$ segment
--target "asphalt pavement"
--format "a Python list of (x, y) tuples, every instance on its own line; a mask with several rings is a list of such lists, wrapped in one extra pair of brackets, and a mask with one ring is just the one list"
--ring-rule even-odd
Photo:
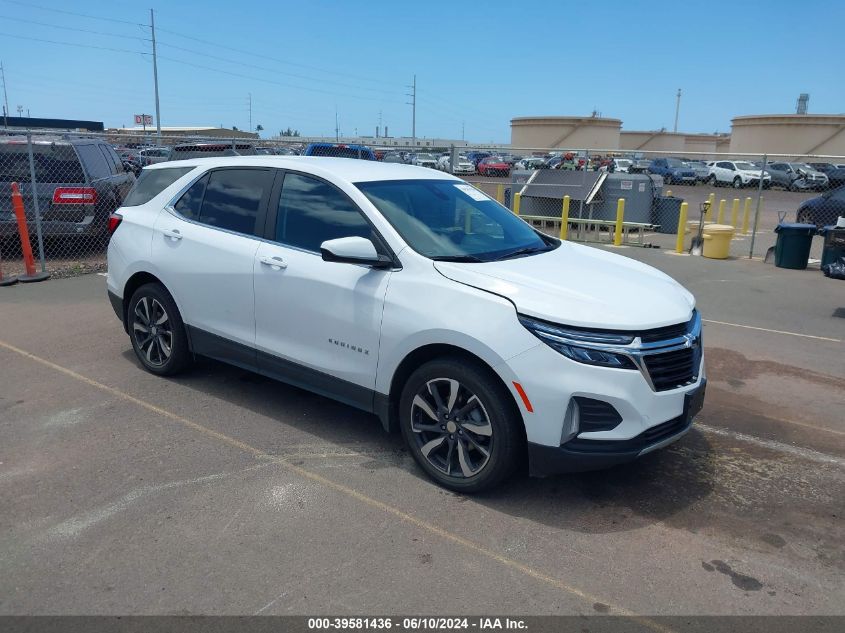
[(752, 260), (719, 262), (630, 248), (618, 251), (669, 271), (697, 295), (704, 320), (709, 388), (704, 410), (685, 439), (636, 463), (601, 472), (536, 479), (521, 476), (489, 494), (465, 496), (443, 491), (424, 477), (397, 437), (384, 434), (376, 418), (307, 392), (205, 359), (183, 377), (162, 380), (141, 370), (106, 298), (104, 276), (90, 275), (0, 290), (0, 614), (606, 614), (845, 614), (845, 494), (845, 284), (825, 279), (816, 271), (782, 271)]

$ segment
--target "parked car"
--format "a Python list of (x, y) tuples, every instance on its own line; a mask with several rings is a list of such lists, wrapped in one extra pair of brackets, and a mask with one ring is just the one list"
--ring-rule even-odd
[(477, 165), (476, 170), (480, 176), (509, 176), (512, 167), (509, 164), (499, 157), (491, 157), (493, 156), (482, 159)]
[(630, 165), (628, 169), (628, 173), (646, 173), (652, 161), (647, 159), (637, 159)]
[(613, 158), (614, 172), (629, 173), (629, 170), (633, 164), (633, 162), (631, 159), (621, 158)]
[(138, 151), (139, 164), (143, 167), (165, 161), (169, 160), (171, 149), (164, 147), (153, 147), (151, 148), (145, 148)]
[(390, 152), (385, 154), (384, 159), (383, 157), (382, 162), (389, 163), (394, 163), (405, 164), (405, 160), (402, 155), (396, 152)]
[[(710, 165), (710, 173), (708, 181), (712, 186), (730, 185), (738, 189), (744, 187), (758, 186), (761, 178), (761, 168), (752, 163), (747, 161), (713, 161)], [(767, 171), (762, 173), (763, 186), (767, 188), (772, 181), (772, 175)]]
[(533, 170), (545, 168), (546, 159), (539, 157), (526, 157), (516, 162), (514, 166), (515, 169), (524, 170)]
[[(470, 175), (475, 173), (475, 165), (463, 155), (459, 155), (454, 171), (450, 173), (465, 175)], [(437, 168), (442, 171), (451, 172), (451, 157), (449, 154), (438, 159)]]
[(825, 173), (827, 174), (829, 181), (829, 188), (837, 188), (845, 184), (845, 165), (840, 165), (834, 164), (834, 169)]
[(668, 185), (675, 184), (689, 184), (694, 185), (696, 182), (696, 175), (694, 171), (682, 161), (676, 158), (657, 158), (652, 161), (648, 167), (647, 172), (656, 175), (660, 175), (663, 179), (664, 183)]
[(179, 144), (173, 147), (169, 157), (169, 161), (182, 160), (192, 158), (205, 158), (242, 155), (246, 156), (255, 155), (255, 149), (253, 145), (249, 143), (234, 143), (222, 141), (224, 142), (206, 142)]
[(820, 228), (826, 226), (835, 225), (839, 217), (845, 217), (845, 185), (829, 190), (819, 196), (803, 201), (796, 212), (796, 222), (802, 223), (813, 224)]
[(414, 155), (414, 156), (410, 164), (421, 167), (426, 167), (436, 169), (437, 165), (436, 159), (433, 154), (423, 153), (418, 153)]
[(0, 211), (0, 238), (17, 237), (18, 229), (12, 206), (10, 184), (16, 181), (19, 185), (27, 215), (30, 220), (34, 219), (33, 199), (36, 195), (42, 220), (41, 225), (43, 237), (78, 237), (104, 239), (108, 237), (107, 227), (109, 215), (119, 207), (135, 182), (135, 176), (125, 165), (111, 145), (100, 139), (92, 138), (37, 138), (32, 141), (35, 182), (34, 188), (31, 179), (27, 142), (25, 138), (11, 136), (0, 140)]
[[(802, 163), (773, 162), (766, 168), (772, 179), (772, 185), (777, 186), (790, 191), (796, 191), (816, 189), (820, 189), (827, 186), (829, 179), (823, 174), (812, 169)], [(812, 174), (812, 180), (809, 174)]]
[(694, 171), (697, 182), (705, 182), (709, 179), (710, 173), (710, 169), (704, 161), (691, 160), (684, 162)]
[(629, 461), (674, 442), (688, 432), (703, 402), (706, 384), (701, 343), (701, 321), (692, 295), (664, 273), (622, 256), (544, 235), (461, 179), (441, 172), (372, 162), (250, 157), (164, 163), (148, 167), (110, 225), (114, 230), (108, 250), (107, 294), (142, 368), (164, 377), (188, 370), (195, 356), (209, 356), (377, 414), (386, 430), (399, 430), (419, 467), (442, 486), (467, 494), (495, 486), (511, 474), (526, 456), (533, 475), (603, 467)]
[(477, 167), (478, 163), (483, 159), (492, 156), (491, 152), (479, 151), (471, 151), (466, 153), (467, 158)]
[(365, 160), (376, 161), (376, 157), (374, 153), (370, 148), (362, 145), (333, 143), (311, 143), (305, 148), (304, 156), (315, 156), (358, 159)]

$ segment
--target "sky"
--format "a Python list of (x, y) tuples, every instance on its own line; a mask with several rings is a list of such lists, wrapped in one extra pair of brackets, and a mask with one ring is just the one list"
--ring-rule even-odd
[(98, 120), (111, 127), (134, 126), (133, 114), (155, 114), (149, 8), (155, 9), (161, 118), (162, 126), (219, 126), (249, 129), (249, 98), (251, 94), (253, 128), (261, 124), (265, 139), (290, 126), (304, 135), (335, 135), (335, 113), (341, 135), (373, 134), (380, 120), (393, 137), (412, 135), (411, 83), (417, 75), (416, 136), (463, 139), (476, 142), (510, 142), (510, 119), (519, 116), (592, 114), (622, 119), (624, 130), (673, 129), (677, 89), (683, 90), (678, 131), (693, 133), (729, 132), (731, 118), (742, 114), (793, 113), (799, 93), (810, 93), (810, 113), (845, 113), (845, 77), (841, 62), (841, 27), (845, 22), (845, 1), (830, 0), (805, 6), (793, 1), (534, 0), (527, 2), (496, 0), (462, 2), (435, 0), (278, 0), (274, 1), (152, 0), (146, 3), (125, 0), (29, 1), (0, 0), (0, 58), (4, 66), (10, 113), (46, 117)]

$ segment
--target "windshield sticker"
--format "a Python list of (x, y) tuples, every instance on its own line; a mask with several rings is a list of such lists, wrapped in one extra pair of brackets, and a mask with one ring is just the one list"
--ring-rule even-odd
[(473, 200), (478, 201), (484, 201), (488, 200), (488, 196), (474, 187), (470, 185), (466, 184), (455, 184), (455, 187), (472, 198)]

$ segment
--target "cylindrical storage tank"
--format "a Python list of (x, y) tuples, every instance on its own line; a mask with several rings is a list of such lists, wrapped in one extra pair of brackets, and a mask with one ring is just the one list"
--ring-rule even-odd
[(756, 115), (735, 117), (732, 121), (730, 152), (734, 154), (782, 154), (795, 156), (807, 154), (845, 156), (845, 115), (782, 114), (780, 115)]
[(722, 139), (723, 135), (697, 134), (686, 134), (685, 139), (683, 154), (690, 158), (694, 157), (700, 159), (713, 156), (717, 150), (717, 143)]
[(619, 136), (622, 122), (618, 119), (597, 117), (539, 116), (537, 117), (519, 117), (511, 119), (511, 144), (512, 148), (539, 149), (604, 150), (615, 150), (619, 148)]
[(661, 131), (624, 131), (620, 133), (620, 146), (623, 150), (647, 152), (648, 151), (671, 152), (682, 154), (685, 148), (685, 144), (686, 134)]

